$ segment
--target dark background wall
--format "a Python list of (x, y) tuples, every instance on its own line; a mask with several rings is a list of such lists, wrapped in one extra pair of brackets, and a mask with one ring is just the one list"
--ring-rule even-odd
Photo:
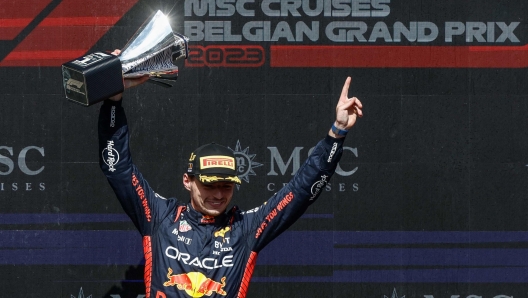
[[(122, 47), (149, 15), (159, 9), (170, 15), (174, 31), (191, 35), (191, 23), (229, 22), (231, 34), (223, 26), (214, 34), (190, 37), (192, 59), (179, 62), (180, 76), (173, 89), (148, 84), (126, 91), (124, 102), (131, 128), (132, 157), (158, 194), (187, 199), (180, 182), (188, 154), (201, 144), (213, 141), (232, 147), (247, 165), (239, 171), (244, 182), (235, 194), (235, 203), (245, 210), (259, 205), (290, 179), (295, 166), (326, 133), (334, 119), (335, 105), (347, 75), (353, 78), (350, 94), (362, 99), (365, 115), (348, 135), (339, 172), (314, 206), (287, 232), (261, 253), (248, 297), (476, 297), (525, 297), (527, 290), (528, 223), (525, 219), (528, 171), (528, 105), (526, 1), (325, 1), (337, 14), (309, 16), (304, 9), (276, 16), (262, 9), (266, 1), (249, 1), (243, 7), (256, 15), (214, 15), (210, 10), (199, 16), (195, 11), (185, 14), (186, 1), (117, 0), (109, 3), (101, 1), (0, 1), (0, 245), (0, 287), (3, 297), (143, 297), (141, 239), (117, 202), (99, 169), (96, 130), (98, 106), (86, 108), (65, 100), (59, 65), (86, 53)], [(412, 22), (435, 24), (439, 33), (433, 40), (393, 39), (397, 21), (409, 28)], [(325, 29), (335, 21), (365, 27), (365, 42), (354, 39), (335, 40)], [(254, 41), (242, 34), (244, 26), (253, 21), (270, 22), (270, 40)], [(296, 38), (297, 23), (318, 24), (317, 38)], [(447, 42), (445, 23), (461, 22), (466, 31)], [(270, 4), (270, 11), (305, 2), (315, 8), (317, 1), (277, 1)], [(356, 16), (345, 9), (357, 4), (382, 16)], [(226, 45), (246, 55), (243, 63), (227, 59)], [(217, 1), (208, 1), (222, 12), (229, 11)], [(247, 55), (249, 47), (257, 50), (257, 59)], [(240, 41), (229, 41), (228, 35), (240, 35)]]

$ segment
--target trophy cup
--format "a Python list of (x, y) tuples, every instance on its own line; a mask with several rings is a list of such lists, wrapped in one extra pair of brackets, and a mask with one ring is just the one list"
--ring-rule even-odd
[(178, 76), (178, 67), (174, 65), (175, 61), (181, 58), (186, 58), (188, 54), (188, 38), (180, 34), (173, 32), (168, 19), (160, 10), (147, 19), (121, 51), (119, 56), (101, 52), (92, 53), (68, 62), (62, 65), (63, 82), (66, 98), (76, 103), (89, 106), (115, 95), (124, 91), (123, 79), (139, 77), (146, 74), (150, 76), (149, 81), (167, 87), (171, 87), (170, 82), (176, 80)]

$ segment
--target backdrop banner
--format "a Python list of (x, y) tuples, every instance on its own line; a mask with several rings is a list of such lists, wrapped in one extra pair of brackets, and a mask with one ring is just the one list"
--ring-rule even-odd
[(216, 142), (235, 150), (241, 185), (235, 189), (233, 203), (246, 210), (259, 206), (291, 179), (317, 142), (325, 136), (334, 120), (335, 107), (347, 75), (353, 77), (349, 94), (362, 99), (365, 115), (348, 134), (337, 171), (318, 199), (295, 224), (260, 253), (247, 297), (490, 298), (525, 297), (528, 292), (528, 201), (528, 75), (528, 2), (520, 0), (504, 1), (434, 1), (358, 0), (336, 1), (116, 0), (111, 3), (93, 0), (24, 1), (0, 0), (0, 122), (3, 126), (0, 141), (0, 281), (3, 297), (144, 298), (143, 272), (144, 264), (141, 236), (123, 210), (99, 168), (97, 132), (98, 105), (88, 108), (70, 103), (64, 96), (61, 64), (96, 51), (110, 52), (124, 44), (150, 15), (159, 10), (168, 15), (172, 29), (189, 38), (187, 59), (176, 60), (180, 75), (169, 89), (147, 83), (124, 92), (124, 104), (130, 127), (132, 157), (156, 193), (186, 201), (190, 196), (181, 183), (190, 151), (205, 143)]

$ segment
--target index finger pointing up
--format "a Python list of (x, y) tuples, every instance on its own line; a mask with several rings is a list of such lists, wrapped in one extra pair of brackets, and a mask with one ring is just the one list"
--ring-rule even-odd
[(348, 94), (349, 88), (351, 81), (351, 77), (347, 77), (347, 78), (344, 85), (342, 90), (341, 97), (342, 99), (346, 99), (348, 98)]

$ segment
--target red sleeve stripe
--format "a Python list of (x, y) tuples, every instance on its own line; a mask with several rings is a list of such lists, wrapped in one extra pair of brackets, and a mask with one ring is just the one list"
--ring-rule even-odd
[(249, 285), (249, 283), (253, 273), (257, 258), (257, 253), (253, 251), (251, 253), (247, 263), (246, 266), (242, 280), (239, 292), (237, 298), (245, 298), (246, 296)]
[(144, 277), (144, 281), (146, 288), (146, 298), (150, 298), (152, 271), (152, 251), (151, 240), (150, 236), (144, 236), (143, 239), (143, 245), (145, 261)]

